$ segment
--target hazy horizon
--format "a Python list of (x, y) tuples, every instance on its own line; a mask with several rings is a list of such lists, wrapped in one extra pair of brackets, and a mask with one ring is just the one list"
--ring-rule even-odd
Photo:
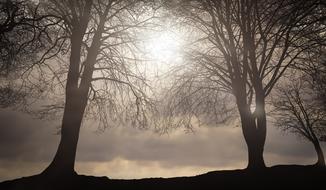
[[(100, 176), (107, 176), (111, 178), (128, 179), (158, 177), (191, 176), (215, 170), (238, 169), (245, 168), (247, 163), (247, 149), (241, 133), (241, 128), (229, 126), (222, 127), (206, 127), (196, 128), (194, 133), (186, 133), (181, 129), (166, 135), (161, 135), (154, 133), (150, 130), (141, 130), (130, 127), (119, 127), (107, 129), (104, 133), (97, 133), (95, 126), (91, 127), (87, 124), (81, 128), (77, 153), (75, 170), (80, 174)], [(52, 160), (59, 142), (60, 136), (56, 134), (59, 121), (53, 122), (32, 119), (32, 116), (7, 109), (0, 109), (1, 126), (0, 131), (0, 181), (34, 175), (41, 172)], [(316, 154), (311, 143), (297, 137), (290, 133), (285, 133), (270, 125), (268, 130), (264, 156), (267, 166), (282, 164), (314, 164), (316, 160)], [(326, 142), (321, 142), (322, 149), (326, 152)]]

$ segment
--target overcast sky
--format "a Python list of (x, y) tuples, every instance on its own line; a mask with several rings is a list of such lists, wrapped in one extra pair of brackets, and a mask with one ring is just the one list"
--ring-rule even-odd
[[(88, 124), (81, 129), (77, 153), (76, 169), (78, 173), (87, 175), (106, 176), (110, 178), (122, 178), (126, 179), (135, 178), (184, 176), (194, 175), (213, 170), (245, 168), (247, 160), (247, 153), (240, 127), (205, 127), (197, 128), (195, 133), (188, 134), (181, 130), (170, 134), (161, 136), (150, 131), (144, 131), (126, 127), (112, 128), (102, 133), (97, 133), (95, 128)], [(40, 172), (49, 164), (55, 153), (60, 136), (56, 135), (58, 123), (34, 120), (31, 116), (8, 110), (0, 110), (0, 181), (36, 174)], [(312, 145), (290, 134), (283, 134), (277, 129), (269, 125), (264, 157), (267, 165), (284, 164), (313, 164), (317, 158)], [(326, 144), (322, 143), (323, 150), (326, 151)]]

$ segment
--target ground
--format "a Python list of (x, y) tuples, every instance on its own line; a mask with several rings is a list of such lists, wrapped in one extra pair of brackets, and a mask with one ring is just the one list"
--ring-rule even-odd
[(196, 189), (228, 189), (237, 188), (248, 189), (301, 189), (305, 187), (309, 189), (325, 189), (326, 183), (326, 169), (313, 166), (284, 165), (282, 166), (274, 166), (261, 171), (237, 170), (215, 171), (200, 175), (191, 177), (159, 178), (151, 178), (132, 180), (126, 180), (110, 179), (107, 177), (99, 177), (80, 175), (75, 175), (68, 177), (52, 179), (48, 179), (42, 175), (38, 175), (7, 181), (0, 183), (0, 190), (15, 190), (30, 189), (34, 190), (41, 189), (90, 189), (94, 190), (101, 189), (128, 190), (126, 189), (149, 190), (162, 190), (185, 189), (189, 190)]

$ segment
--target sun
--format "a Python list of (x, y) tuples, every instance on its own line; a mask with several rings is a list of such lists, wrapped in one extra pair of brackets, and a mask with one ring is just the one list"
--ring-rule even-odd
[(181, 37), (174, 31), (168, 30), (164, 30), (166, 31), (155, 32), (148, 35), (148, 39), (145, 44), (145, 46), (146, 56), (151, 60), (158, 63), (163, 64), (161, 63), (169, 64), (176, 61), (180, 59), (181, 49)]

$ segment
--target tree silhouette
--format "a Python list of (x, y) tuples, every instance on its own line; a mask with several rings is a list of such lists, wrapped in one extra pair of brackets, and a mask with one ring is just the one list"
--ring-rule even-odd
[(277, 126), (286, 131), (292, 132), (301, 136), (313, 144), (318, 156), (318, 160), (316, 165), (320, 166), (325, 167), (325, 162), (324, 157), (319, 141), (325, 141), (326, 129), (326, 113), (323, 107), (323, 102), (319, 98), (310, 82), (311, 78), (304, 76), (298, 77), (292, 76), (289, 81), (285, 81), (280, 85), (278, 86), (276, 91), (273, 97), (273, 105), (275, 108), (275, 122)]
[[(26, 91), (29, 95), (38, 94), (34, 97), (28, 97), (27, 99), (42, 99), (44, 93), (47, 104), (37, 111), (39, 116), (58, 114), (63, 115), (60, 133), (61, 137), (58, 149), (52, 162), (42, 173), (47, 176), (57, 177), (74, 174), (74, 168), (76, 152), (80, 128), (85, 115), (96, 118), (98, 123), (102, 129), (114, 125), (123, 124), (139, 127), (149, 127), (148, 115), (154, 108), (151, 99), (145, 94), (149, 89), (140, 66), (140, 61), (137, 51), (138, 41), (137, 36), (147, 25), (147, 21), (152, 18), (151, 14), (143, 14), (146, 8), (143, 1), (131, 1), (117, 0), (103, 1), (99, 0), (95, 1), (89, 0), (80, 1), (74, 0), (48, 0), (36, 4), (38, 8), (36, 12), (46, 19), (44, 23), (47, 27), (32, 26), (35, 30), (40, 29), (42, 35), (37, 35), (36, 38), (45, 34), (46, 42), (41, 51), (34, 56), (35, 60), (31, 61), (20, 73), (20, 92)], [(3, 94), (10, 94), (12, 89), (0, 91)], [(29, 32), (27, 28), (18, 28), (24, 32)], [(31, 40), (36, 43), (37, 39), (33, 38)]]
[[(248, 149), (248, 169), (259, 169), (265, 167), (263, 156), (264, 147), (266, 136), (266, 99), (278, 81), (289, 67), (295, 64), (296, 60), (301, 56), (303, 51), (314, 46), (313, 40), (302, 40), (314, 27), (313, 20), (306, 21), (318, 6), (318, 1), (226, 1), (216, 1), (206, 0), (204, 1), (178, 1), (178, 6), (174, 6), (178, 16), (182, 16), (187, 24), (193, 29), (192, 36), (197, 36), (197, 40), (190, 43), (190, 51), (187, 55), (188, 65), (177, 71), (177, 79), (170, 92), (169, 117), (175, 124), (193, 123), (195, 118), (199, 119), (211, 114), (219, 121), (224, 108), (225, 114), (233, 105), (225, 106), (229, 101), (226, 93), (232, 94), (240, 117), (242, 130)], [(224, 98), (219, 100), (220, 96)]]

